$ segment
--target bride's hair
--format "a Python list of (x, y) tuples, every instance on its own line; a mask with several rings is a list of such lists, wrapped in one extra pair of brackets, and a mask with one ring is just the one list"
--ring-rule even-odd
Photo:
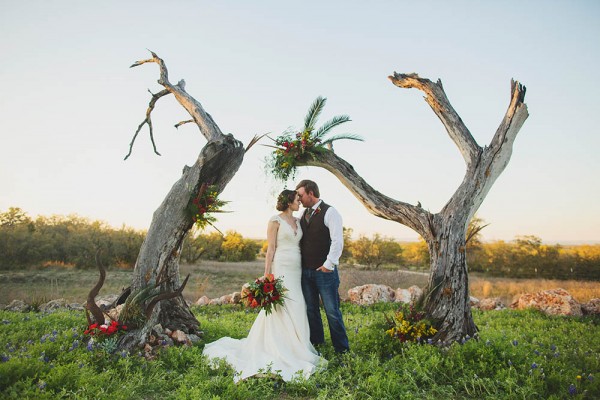
[(279, 195), (277, 199), (277, 203), (276, 208), (279, 211), (284, 211), (288, 209), (290, 203), (292, 203), (295, 199), (297, 195), (296, 191), (295, 190), (291, 190), (285, 189)]

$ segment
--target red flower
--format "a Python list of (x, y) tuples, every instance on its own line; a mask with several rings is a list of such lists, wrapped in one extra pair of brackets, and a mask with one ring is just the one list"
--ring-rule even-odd
[(263, 285), (263, 290), (267, 293), (269, 293), (273, 291), (274, 289), (274, 285), (268, 282)]

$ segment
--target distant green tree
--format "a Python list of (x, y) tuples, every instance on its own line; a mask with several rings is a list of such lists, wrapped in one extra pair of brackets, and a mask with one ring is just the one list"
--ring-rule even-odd
[(393, 239), (383, 237), (376, 233), (371, 240), (365, 236), (360, 236), (357, 240), (352, 242), (351, 253), (354, 260), (358, 263), (377, 268), (383, 264), (387, 264), (400, 263), (402, 259), (402, 248), (399, 243)]
[(220, 233), (216, 232), (208, 234), (199, 234), (196, 230), (193, 234), (187, 237), (183, 244), (182, 251), (182, 259), (186, 262), (192, 264), (197, 262), (202, 259), (209, 260), (219, 260), (222, 253), (221, 245), (222, 246), (224, 239)]

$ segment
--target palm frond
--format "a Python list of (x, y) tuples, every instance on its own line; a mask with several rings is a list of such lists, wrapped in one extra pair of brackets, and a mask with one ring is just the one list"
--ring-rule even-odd
[(350, 140), (363, 141), (365, 140), (361, 137), (357, 135), (351, 134), (343, 134), (341, 135), (337, 135), (333, 136), (322, 142), (323, 145), (339, 140)]
[(310, 107), (308, 112), (305, 118), (304, 129), (306, 131), (312, 131), (317, 120), (321, 112), (324, 107), (326, 102), (326, 98), (319, 96), (313, 103)]
[(350, 117), (346, 115), (334, 116), (331, 120), (324, 123), (317, 131), (314, 136), (316, 138), (321, 138), (327, 134), (330, 130), (337, 126), (347, 122), (351, 121)]

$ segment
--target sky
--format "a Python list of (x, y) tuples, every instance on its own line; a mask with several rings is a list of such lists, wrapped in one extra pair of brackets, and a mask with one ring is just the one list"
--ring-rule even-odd
[[(327, 1), (154, 1), (0, 0), (0, 212), (18, 206), (33, 216), (75, 214), (118, 227), (148, 228), (154, 213), (186, 165), (193, 164), (206, 140), (192, 123), (175, 129), (174, 124), (189, 117), (172, 96), (160, 99), (152, 116), (159, 157), (153, 153), (146, 127), (140, 133), (130, 158), (124, 162), (133, 134), (145, 116), (150, 94), (161, 90), (157, 65), (150, 64), (129, 68), (134, 61), (149, 58), (148, 48), (165, 60), (171, 82), (186, 80), (186, 89), (212, 116), (221, 129), (247, 144), (254, 135), (268, 133), (274, 137), (289, 128), (301, 128), (307, 109), (318, 95), (328, 99), (320, 121), (345, 113), (353, 120), (334, 132), (361, 135), (365, 142), (339, 141), (334, 148), (371, 186), (390, 197), (439, 212), (466, 174), (464, 160), (419, 90), (397, 88), (386, 78), (396, 71), (442, 81), (447, 97), (481, 147), (489, 144), (509, 104), (511, 78), (527, 86), (526, 101), (530, 115), (516, 138), (512, 158), (476, 214), (490, 224), (482, 232), (484, 241), (512, 240), (519, 235), (534, 235), (549, 243), (600, 242), (600, 114), (598, 66), (600, 62), (600, 2), (596, 1)], [(222, 194), (228, 213), (218, 215), (217, 227), (223, 231), (234, 230), (249, 238), (265, 238), (268, 218), (275, 213), (275, 197), (284, 187), (293, 188), (300, 179), (313, 179), (320, 185), (321, 198), (338, 209), (355, 236), (378, 234), (400, 240), (418, 240), (418, 234), (400, 224), (375, 217), (329, 172), (316, 168), (301, 168), (295, 179), (284, 184), (273, 180), (265, 171), (264, 160), (271, 149), (257, 144), (246, 155), (243, 165)]]

